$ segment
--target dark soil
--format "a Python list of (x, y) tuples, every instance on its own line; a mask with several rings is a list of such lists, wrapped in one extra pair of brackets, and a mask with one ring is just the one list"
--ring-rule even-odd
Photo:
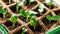
[[(22, 33), (22, 29), (18, 31), (12, 34), (21, 34)], [(27, 31), (25, 34), (29, 34)]]
[(16, 5), (12, 6), (10, 8), (14, 13), (19, 14), (20, 14), (19, 11), (19, 10), (23, 8), (19, 7), (18, 9), (18, 13), (16, 10)]
[(55, 14), (60, 16), (60, 10), (56, 10), (55, 13)]
[(45, 31), (44, 30), (39, 24), (37, 25), (35, 31), (33, 27), (29, 25), (30, 29), (35, 33), (33, 34), (39, 34)]
[(26, 8), (30, 9), (37, 5), (37, 2), (35, 1), (33, 2), (29, 5), (28, 4), (25, 6), (29, 6)]
[(7, 21), (3, 24), (11, 31), (20, 26), (22, 25), (20, 24), (18, 24), (18, 21), (15, 25), (15, 27), (12, 26), (12, 22), (11, 21)]
[[(5, 5), (9, 5), (9, 0), (1, 0), (7, 4)], [(11, 2), (10, 4), (11, 4), (15, 2)]]
[(44, 3), (45, 6), (50, 9), (54, 9), (56, 7), (52, 4), (51, 3), (50, 7)]

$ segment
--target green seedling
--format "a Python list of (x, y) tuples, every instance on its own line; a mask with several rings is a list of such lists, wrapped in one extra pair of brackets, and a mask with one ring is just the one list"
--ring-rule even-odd
[(24, 34), (29, 30), (27, 28), (23, 27), (22, 29), (22, 33), (20, 34)]
[(18, 4), (20, 4), (19, 0), (13, 0), (16, 4), (16, 10), (18, 13), (18, 8), (20, 5)]
[(34, 29), (34, 31), (37, 25), (37, 19), (35, 18), (31, 18), (30, 22), (29, 22), (32, 27), (33, 25)]
[(21, 8), (20, 13), (21, 15), (26, 18), (26, 20), (27, 22), (29, 17), (30, 18), (36, 14), (38, 13), (30, 10), (29, 12), (26, 12), (22, 9)]
[(40, 13), (43, 12), (44, 8), (44, 4), (42, 4), (40, 5), (39, 6), (38, 10)]
[(36, 0), (22, 0), (22, 2), (20, 2), (20, 6), (23, 5), (29, 4), (29, 5)]
[(60, 16), (57, 15), (53, 16), (47, 15), (46, 17), (49, 21), (50, 22), (53, 20), (59, 20), (60, 18)]
[(48, 7), (50, 8), (51, 3), (55, 1), (53, 0), (45, 0), (46, 5), (50, 6)]
[(3, 14), (3, 18), (5, 18), (5, 16), (8, 12), (7, 8), (5, 11), (2, 7), (2, 5), (0, 5), (0, 13)]
[(18, 16), (15, 14), (13, 14), (10, 18), (11, 23), (12, 21), (13, 27), (14, 27), (18, 20)]

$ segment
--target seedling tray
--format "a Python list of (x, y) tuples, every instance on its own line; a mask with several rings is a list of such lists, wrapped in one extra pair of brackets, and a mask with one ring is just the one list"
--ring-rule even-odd
[[(60, 7), (53, 3), (51, 4), (51, 8), (49, 8), (48, 5), (47, 7), (44, 2), (44, 0), (35, 0), (35, 2), (33, 2), (29, 7), (28, 5), (24, 6), (20, 6), (19, 9), (21, 9), (21, 8), (25, 10), (26, 11), (32, 10), (37, 11), (38, 7), (40, 4), (44, 4), (45, 6), (44, 8), (44, 12), (40, 14), (36, 15), (35, 16), (38, 21), (38, 24), (35, 30), (33, 30), (33, 27), (29, 25), (30, 24), (23, 20), (25, 19), (20, 15), (19, 11), (18, 14), (16, 11), (16, 3), (12, 2), (13, 3), (8, 4), (8, 0), (0, 0), (0, 3), (3, 7), (3, 9), (8, 9), (9, 13), (8, 11), (8, 14), (7, 14), (5, 19), (2, 18), (2, 16), (0, 16), (0, 23), (2, 23), (7, 30), (9, 34), (21, 34), (21, 30), (24, 26), (25, 27), (29, 30), (25, 33), (28, 34), (46, 34), (44, 33), (50, 30), (59, 25), (60, 25), (60, 20), (54, 21), (52, 21), (49, 23), (45, 16), (48, 15), (54, 16), (55, 15), (59, 15), (60, 17)], [(10, 27), (13, 25), (12, 24), (9, 20), (9, 18), (10, 18), (12, 14), (17, 14), (18, 15), (19, 18), (17, 23), (15, 27), (14, 28)], [(0, 13), (0, 15), (1, 15), (1, 14)]]

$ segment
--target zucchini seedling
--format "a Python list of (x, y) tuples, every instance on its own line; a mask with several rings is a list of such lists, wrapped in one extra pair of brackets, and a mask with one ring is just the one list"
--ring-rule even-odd
[(56, 15), (54, 16), (48, 15), (45, 17), (49, 20), (49, 24), (52, 20), (59, 20), (60, 18), (60, 16)]
[(2, 7), (2, 5), (0, 5), (0, 13), (3, 14), (3, 18), (5, 18), (5, 17), (8, 12), (7, 8), (5, 11)]
[(44, 8), (44, 4), (40, 4), (38, 10), (40, 13), (43, 12)]
[(29, 17), (30, 18), (36, 14), (38, 13), (30, 10), (29, 12), (25, 12), (22, 8), (20, 11), (21, 16), (25, 17), (27, 22)]
[(23, 27), (22, 29), (22, 33), (20, 34), (24, 34), (29, 30), (27, 28)]
[(12, 22), (13, 27), (14, 27), (18, 20), (18, 16), (15, 14), (13, 14), (10, 18), (11, 23)]
[(35, 18), (31, 18), (30, 22), (29, 22), (32, 27), (33, 25), (34, 29), (35, 31), (35, 27), (37, 26), (37, 19)]
[(45, 0), (46, 5), (50, 7), (48, 8), (50, 8), (51, 3), (55, 1), (53, 0)]

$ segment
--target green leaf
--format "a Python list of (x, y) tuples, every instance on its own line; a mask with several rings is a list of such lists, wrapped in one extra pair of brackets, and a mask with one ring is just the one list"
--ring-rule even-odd
[(22, 9), (20, 9), (20, 14), (24, 17), (26, 18), (27, 16), (26, 12)]
[(0, 5), (0, 12), (1, 14), (4, 13), (2, 7), (2, 5)]
[(36, 0), (31, 0), (28, 2), (34, 2)]
[(60, 16), (56, 15), (54, 17), (53, 15), (51, 19), (54, 20), (59, 20), (60, 18)]
[(15, 14), (13, 14), (10, 18), (11, 23), (12, 21), (13, 27), (15, 25), (18, 20), (18, 16)]
[(38, 12), (39, 10), (39, 12), (43, 12), (44, 8), (44, 5), (42, 4), (40, 5), (39, 6)]
[(32, 18), (29, 23), (30, 23), (30, 25), (34, 27), (34, 30), (37, 24), (37, 22), (36, 18)]
[(50, 22), (52, 17), (49, 15), (47, 15), (46, 17)]
[(38, 13), (34, 11), (32, 11), (30, 10), (27, 14), (28, 17), (31, 18), (36, 14)]
[(28, 29), (24, 27), (22, 29), (22, 34), (26, 34), (24, 33), (27, 32)]

